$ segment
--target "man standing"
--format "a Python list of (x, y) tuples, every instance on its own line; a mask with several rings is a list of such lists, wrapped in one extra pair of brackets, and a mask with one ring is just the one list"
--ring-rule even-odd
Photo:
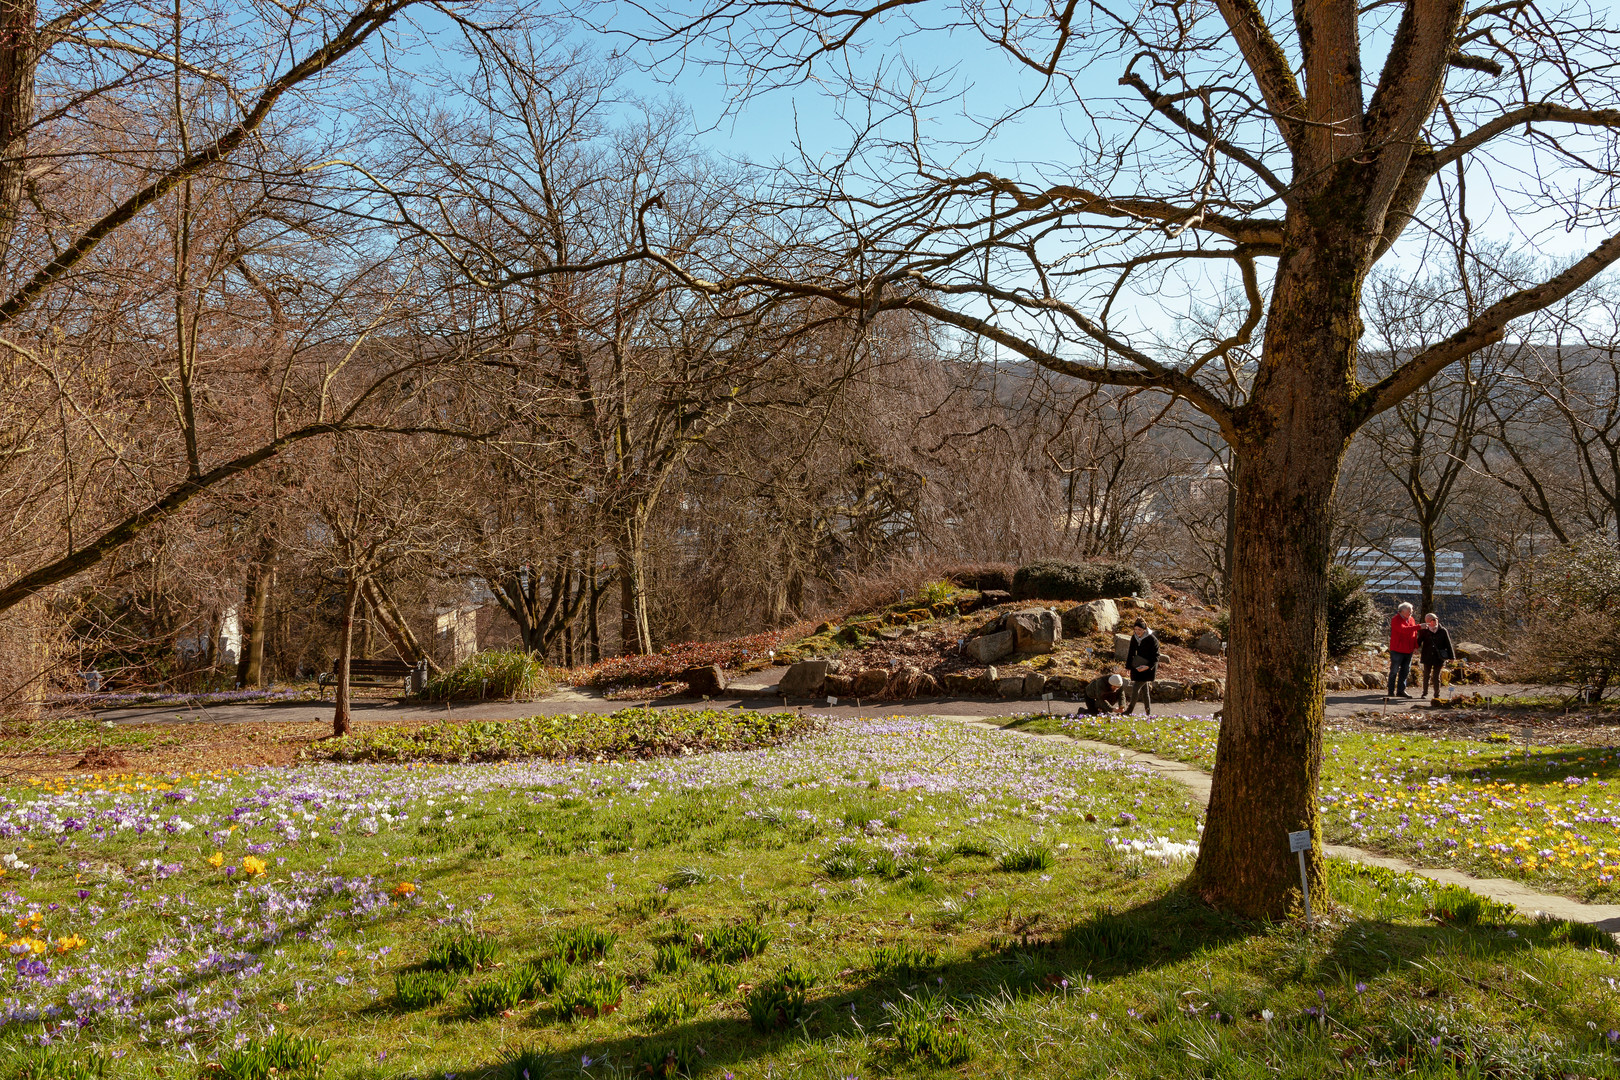
[(1418, 630), (1418, 648), (1422, 669), (1422, 693), (1425, 698), (1438, 699), (1440, 695), (1442, 671), (1446, 662), (1454, 658), (1455, 654), (1448, 630), (1441, 625), (1436, 613), (1425, 614), (1424, 624)]
[(1132, 638), (1127, 652), (1126, 663), (1131, 679), (1130, 697), (1125, 713), (1130, 715), (1139, 701), (1144, 707), (1144, 715), (1151, 715), (1151, 685), (1156, 676), (1156, 667), (1160, 651), (1158, 641), (1143, 619), (1139, 618), (1134, 622)]
[(1084, 694), (1087, 712), (1094, 715), (1106, 712), (1112, 713), (1121, 711), (1123, 678), (1118, 674), (1111, 674), (1104, 676), (1100, 676), (1090, 681), (1085, 688)]
[(1414, 697), (1407, 690), (1407, 683), (1410, 675), (1412, 654), (1418, 643), (1418, 625), (1412, 616), (1413, 608), (1410, 603), (1401, 603), (1391, 620), (1389, 641), (1390, 661), (1387, 696), (1409, 698)]

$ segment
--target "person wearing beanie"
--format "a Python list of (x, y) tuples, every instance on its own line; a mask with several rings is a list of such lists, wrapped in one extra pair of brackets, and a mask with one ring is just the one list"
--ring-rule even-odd
[(1139, 702), (1144, 706), (1144, 715), (1151, 715), (1151, 685), (1156, 676), (1156, 669), (1160, 651), (1158, 641), (1143, 619), (1137, 618), (1134, 623), (1132, 635), (1126, 658), (1126, 667), (1130, 673), (1131, 681), (1129, 700), (1124, 712), (1129, 716)]
[(1085, 688), (1084, 693), (1087, 714), (1117, 713), (1122, 709), (1123, 679), (1117, 672), (1092, 679)]

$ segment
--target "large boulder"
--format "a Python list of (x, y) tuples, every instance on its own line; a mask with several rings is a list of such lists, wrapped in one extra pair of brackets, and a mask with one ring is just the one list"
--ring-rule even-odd
[(1160, 702), (1178, 702), (1187, 698), (1187, 687), (1184, 683), (1173, 680), (1156, 680), (1153, 685), (1151, 692), (1153, 699)]
[(1021, 611), (1010, 615), (1007, 621), (1007, 627), (1015, 636), (1014, 650), (1018, 652), (1039, 653), (1051, 653), (1062, 638), (1062, 626), (1060, 617), (1052, 610)]
[(1474, 662), (1498, 662), (1506, 660), (1507, 656), (1504, 652), (1474, 642), (1460, 642), (1455, 647), (1455, 651), (1459, 659)]
[(946, 691), (953, 694), (970, 694), (980, 692), (980, 677), (971, 674), (960, 672), (945, 674), (941, 680)]
[(1090, 680), (1086, 678), (1072, 675), (1059, 675), (1048, 678), (1047, 689), (1058, 692), (1075, 694), (1083, 692)]
[(979, 607), (989, 607), (1010, 602), (1013, 598), (1011, 593), (1005, 590), (989, 589), (980, 591)]
[(1015, 647), (1015, 634), (1009, 630), (986, 634), (968, 640), (965, 647), (966, 654), (981, 664), (990, 664), (1012, 653)]
[(718, 665), (707, 665), (687, 669), (678, 676), (679, 680), (687, 683), (690, 693), (696, 696), (713, 697), (720, 695), (725, 689), (727, 684), (724, 672)]
[(1062, 623), (1065, 633), (1077, 637), (1096, 632), (1108, 633), (1115, 630), (1120, 620), (1119, 609), (1113, 600), (1101, 599), (1078, 605), (1064, 613)]
[(1189, 698), (1194, 700), (1207, 701), (1223, 701), (1225, 692), (1225, 680), (1217, 678), (1209, 678), (1189, 686)]
[(996, 679), (996, 694), (1000, 697), (1008, 700), (1017, 699), (1023, 697), (1024, 677), (1015, 675)]
[(933, 675), (921, 671), (918, 667), (908, 665), (895, 674), (889, 683), (888, 692), (890, 696), (899, 699), (934, 696), (939, 692), (939, 686)]
[(1115, 633), (1114, 638), (1114, 651), (1116, 660), (1123, 662), (1128, 658), (1132, 635)]
[(1048, 683), (1048, 677), (1041, 673), (1029, 673), (1024, 678), (1022, 692), (1022, 696), (1026, 698), (1038, 698), (1046, 691)]
[(874, 668), (868, 668), (854, 673), (851, 694), (858, 698), (871, 697), (880, 694), (889, 682), (889, 673), (886, 669)]
[(1360, 679), (1362, 688), (1371, 689), (1387, 688), (1387, 677), (1379, 672), (1361, 672)]
[(1219, 634), (1212, 630), (1205, 630), (1194, 639), (1192, 643), (1193, 648), (1200, 652), (1212, 655), (1219, 655), (1222, 651), (1222, 642)]
[(826, 678), (833, 671), (827, 659), (812, 659), (793, 664), (784, 673), (778, 684), (778, 694), (790, 697), (816, 697), (821, 695)]
[(828, 674), (823, 685), (823, 691), (826, 696), (841, 697), (850, 696), (854, 681), (852, 676), (841, 674)]

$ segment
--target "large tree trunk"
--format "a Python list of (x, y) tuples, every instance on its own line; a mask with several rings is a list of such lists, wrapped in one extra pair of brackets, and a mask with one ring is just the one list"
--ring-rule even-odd
[(333, 721), (333, 736), (338, 737), (349, 735), (351, 728), (350, 705), (350, 663), (356, 610), (361, 594), (361, 582), (359, 576), (351, 571), (345, 584), (344, 605), (340, 628), (339, 651), (334, 667), (335, 680), (335, 705)]
[(417, 664), (425, 661), (430, 669), (436, 672), (442, 670), (422, 646), (407, 622), (399, 611), (391, 596), (380, 582), (368, 578), (363, 582), (362, 591), (380, 628), (400, 659), (408, 663)]
[(35, 66), (38, 59), (37, 6), (34, 0), (0, 0), (0, 268), (10, 267), (10, 250), (18, 220), (28, 168), (27, 135), (34, 118), (35, 86)]
[[(1334, 262), (1326, 240), (1319, 238), (1281, 263), (1261, 365), (1236, 433), (1237, 485), (1227, 698), (1219, 737), (1211, 798), (1193, 879), (1202, 897), (1218, 906), (1257, 917), (1284, 917), (1299, 887), (1298, 862), (1289, 852), (1288, 833), (1308, 829), (1319, 837), (1316, 794), (1322, 754), (1327, 575), (1331, 559), (1331, 514), (1339, 467), (1347, 441), (1347, 396), (1354, 387), (1359, 272)], [(1308, 863), (1313, 880), (1321, 871), (1319, 842)]]

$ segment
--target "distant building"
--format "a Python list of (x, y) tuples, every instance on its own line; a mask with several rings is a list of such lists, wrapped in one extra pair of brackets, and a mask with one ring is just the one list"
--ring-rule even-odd
[[(1384, 548), (1362, 547), (1339, 549), (1336, 561), (1365, 577), (1367, 592), (1377, 595), (1417, 595), (1421, 593), (1420, 577), (1423, 565), (1423, 556), (1420, 541), (1413, 538), (1392, 539)], [(1463, 596), (1464, 557), (1461, 551), (1442, 549), (1437, 551), (1434, 590), (1436, 596)]]

